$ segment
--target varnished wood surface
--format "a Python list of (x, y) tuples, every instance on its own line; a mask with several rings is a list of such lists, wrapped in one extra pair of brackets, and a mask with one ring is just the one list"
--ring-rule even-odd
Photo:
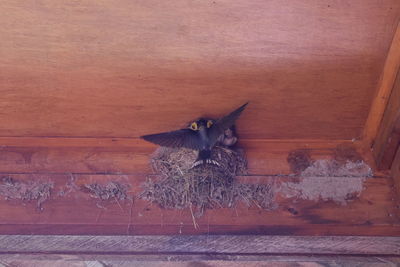
[(243, 266), (254, 267), (267, 266), (294, 267), (298, 266), (307, 267), (348, 266), (378, 267), (397, 266), (400, 262), (400, 258), (395, 256), (350, 256), (338, 255), (324, 256), (306, 255), (308, 256), (296, 255), (269, 256), (261, 255), (252, 256), (236, 255), (210, 255), (209, 253), (205, 255), (180, 255), (174, 254), (152, 255), (81, 255), (57, 254), (45, 255), (41, 254), (37, 255), (13, 254), (0, 255), (0, 260), (5, 266), (32, 267), (30, 266), (52, 267), (56, 266), (61, 267), (68, 267), (72, 266), (76, 267), (109, 266), (132, 267), (222, 267), (236, 266), (239, 267)]
[[(376, 138), (382, 138), (382, 136), (377, 136), (378, 132), (390, 126), (390, 117), (394, 116), (391, 114), (387, 114), (383, 117), (385, 112), (388, 113), (393, 113), (393, 107), (389, 108), (389, 112), (386, 106), (388, 103), (390, 97), (391, 105), (398, 105), (398, 99), (396, 99), (398, 94), (398, 83), (396, 86), (396, 77), (398, 75), (400, 64), (400, 25), (398, 25), (389, 50), (382, 72), (380, 78), (379, 83), (368, 117), (364, 130), (363, 140), (368, 148), (372, 145)], [(392, 90), (393, 94), (393, 99), (392, 96)]]
[[(83, 173), (90, 174), (97, 173), (120, 174), (133, 174), (137, 173), (144, 174), (152, 172), (149, 163), (150, 157), (157, 147), (140, 139), (122, 138), (33, 138), (26, 137), (22, 138), (10, 138), (2, 137), (0, 141), (0, 173)], [(263, 175), (288, 174), (292, 173), (287, 162), (287, 157), (291, 150), (306, 149), (314, 159), (330, 158), (336, 147), (343, 144), (352, 145), (352, 142), (344, 140), (331, 141), (327, 140), (241, 140), (238, 145), (244, 149), (249, 162), (249, 173)]]
[(340, 236), (320, 237), (301, 236), (297, 237), (289, 236), (243, 236), (227, 235), (205, 236), (47, 236), (1, 235), (0, 240), (0, 253), (18, 253), (32, 254), (36, 253), (57, 254), (80, 254), (85, 255), (96, 254), (110, 255), (149, 254), (191, 254), (205, 254), (227, 256), (231, 254), (246, 256), (261, 254), (280, 254), (285, 253), (289, 255), (294, 254), (335, 255), (383, 255), (400, 255), (400, 237), (378, 237), (368, 236), (364, 237), (350, 236), (344, 237)]
[[(400, 76), (398, 72), (396, 80), (393, 86), (383, 118), (376, 138), (372, 147), (373, 149), (373, 154), (376, 160), (378, 168), (387, 170), (390, 169), (395, 156), (396, 152), (399, 147), (400, 143)], [(400, 63), (400, 57), (399, 60)]]
[(361, 135), (396, 26), (400, 16), (400, 2), (396, 0), (362, 0), (327, 2), (315, 0), (289, 1), (190, 1), (182, 0), (170, 2), (130, 0), (108, 1), (26, 1), (3, 0), (0, 5), (0, 37), (1, 41), (0, 58), (0, 136), (45, 136), (130, 137), (182, 127), (188, 121), (202, 115), (221, 116), (247, 101), (251, 102), (238, 124), (242, 137), (251, 139), (280, 138), (354, 139)]
[[(197, 234), (257, 234), (280, 235), (362, 235), (393, 236), (400, 235), (399, 211), (394, 199), (395, 197), (391, 180), (387, 178), (371, 178), (366, 180), (360, 197), (349, 198), (346, 205), (327, 200), (308, 200), (290, 197), (278, 189), (290, 182), (299, 183), (303, 179), (296, 177), (241, 176), (241, 182), (254, 183), (269, 183), (277, 190), (276, 201), (278, 208), (272, 211), (261, 210), (255, 206), (250, 207), (240, 204), (236, 208), (208, 210), (204, 216), (195, 220), (199, 227), (196, 229), (189, 209), (181, 210), (164, 210), (146, 201), (135, 198), (132, 206), (132, 201), (116, 201), (112, 199), (104, 202), (92, 197), (87, 191), (82, 189), (85, 184), (97, 183), (106, 184), (111, 181), (130, 184), (131, 188), (129, 192), (130, 196), (138, 196), (142, 189), (141, 185), (145, 181), (145, 177), (129, 175), (73, 175), (77, 188), (69, 192), (66, 187), (72, 175), (38, 174), (13, 174), (14, 178), (21, 181), (37, 180), (54, 182), (51, 198), (44, 202), (42, 211), (37, 211), (36, 201), (0, 200), (0, 233), (5, 234), (87, 234), (100, 235), (115, 234), (124, 235)], [(331, 181), (332, 177), (315, 177), (315, 182), (325, 183), (329, 186), (334, 186)], [(361, 179), (338, 177), (334, 179)], [(69, 193), (60, 195), (60, 191)]]
[[(126, 0), (73, 2), (67, 1), (7, 1), (0, 2), (0, 40), (0, 173), (23, 181), (42, 180), (53, 182), (55, 187), (50, 199), (43, 204), (43, 211), (38, 211), (34, 202), (0, 199), (0, 234), (79, 234), (160, 235), (199, 234), (376, 235), (381, 236), (400, 235), (399, 212), (391, 178), (381, 174), (366, 180), (359, 199), (350, 194), (347, 206), (332, 201), (293, 199), (278, 194), (279, 208), (273, 211), (262, 211), (254, 207), (239, 206), (234, 209), (213, 210), (197, 220), (199, 228), (195, 229), (190, 211), (165, 211), (142, 200), (100, 203), (80, 188), (85, 184), (95, 182), (124, 181), (132, 186), (131, 194), (136, 196), (149, 172), (148, 157), (156, 147), (137, 139), (140, 135), (184, 127), (185, 123), (201, 115), (219, 117), (246, 102), (250, 104), (238, 122), (239, 136), (248, 156), (250, 176), (242, 177), (243, 181), (270, 182), (275, 186), (301, 182), (301, 178), (284, 176), (292, 173), (286, 161), (288, 153), (297, 149), (307, 149), (314, 159), (330, 158), (338, 145), (360, 137), (366, 121), (364, 140), (372, 140), (396, 65), (398, 34), (389, 50), (400, 16), (400, 2), (393, 0), (377, 1), (373, 0), (327, 3), (315, 0), (309, 1), (177, 1), (171, 2)], [(60, 191), (70, 180), (72, 176), (79, 186), (74, 192), (60, 196)], [(367, 115), (377, 87), (378, 97), (367, 120)], [(329, 184), (330, 177), (314, 177)]]
[(391, 175), (394, 181), (395, 186), (397, 191), (397, 200), (399, 204), (400, 202), (400, 149), (398, 149), (392, 164), (391, 169)]
[[(275, 211), (262, 211), (257, 208), (240, 205), (233, 209), (222, 209), (207, 211), (203, 217), (196, 220), (201, 228), (195, 230), (192, 217), (189, 210), (163, 210), (145, 201), (136, 199), (142, 189), (142, 184), (152, 171), (149, 165), (149, 157), (156, 147), (141, 140), (125, 138), (10, 138), (2, 137), (0, 141), (0, 173), (2, 177), (9, 176), (20, 181), (41, 181), (54, 183), (51, 198), (43, 204), (43, 211), (38, 211), (35, 200), (31, 202), (0, 199), (0, 233), (7, 234), (92, 234), (96, 235), (113, 234), (221, 234), (247, 234), (336, 235), (374, 235), (387, 236), (400, 234), (399, 211), (397, 207), (391, 178), (383, 174), (365, 180), (360, 198), (349, 195), (347, 206), (328, 200), (308, 200), (292, 198), (284, 193), (277, 193), (276, 203), (280, 206)], [(241, 181), (247, 183), (269, 183), (277, 190), (288, 183), (300, 183), (302, 178), (289, 175), (293, 173), (287, 161), (288, 154), (295, 149), (306, 149), (313, 159), (331, 159), (335, 153), (335, 149), (341, 145), (351, 146), (352, 142), (344, 141), (300, 140), (245, 140), (240, 140), (240, 146), (244, 147), (249, 161), (249, 176), (240, 177)], [(116, 181), (131, 185), (130, 195), (135, 197), (134, 204), (130, 201), (117, 202), (113, 200), (103, 202), (96, 199), (82, 189), (85, 184), (96, 183), (106, 184), (111, 181)], [(364, 178), (350, 177), (314, 177), (314, 181), (330, 187), (336, 186), (341, 179), (359, 180)], [(76, 186), (71, 193), (68, 189), (72, 178)]]

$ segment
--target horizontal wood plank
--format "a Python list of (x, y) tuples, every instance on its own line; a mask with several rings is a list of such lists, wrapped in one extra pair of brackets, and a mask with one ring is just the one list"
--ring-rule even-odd
[(297, 255), (272, 256), (260, 255), (230, 255), (212, 254), (208, 253), (203, 255), (193, 254), (175, 254), (142, 255), (138, 254), (132, 255), (100, 255), (96, 254), (92, 255), (82, 254), (75, 255), (67, 254), (4, 254), (0, 255), (0, 260), (4, 265), (27, 267), (32, 265), (44, 267), (63, 266), (83, 266), (81, 267), (94, 266), (147, 267), (194, 267), (199, 266), (216, 267), (241, 266), (256, 267), (268, 265), (287, 267), (296, 266), (315, 267), (338, 266), (356, 266), (360, 265), (368, 267), (376, 267), (397, 266), (400, 262), (400, 257), (396, 256), (384, 256), (386, 255), (372, 256), (327, 255), (311, 255), (307, 256)]
[[(387, 178), (368, 178), (362, 184), (363, 190), (357, 198), (353, 196), (342, 203), (325, 196), (308, 199), (298, 195), (289, 194), (283, 188), (303, 182), (297, 177), (269, 177), (265, 176), (241, 177), (241, 182), (252, 183), (267, 183), (274, 186), (276, 193), (275, 198), (277, 209), (269, 211), (260, 209), (255, 206), (250, 207), (240, 204), (233, 208), (207, 210), (204, 216), (195, 219), (198, 229), (194, 227), (193, 218), (189, 209), (179, 210), (169, 210), (161, 209), (155, 204), (139, 199), (120, 201), (112, 199), (102, 201), (82, 189), (87, 184), (97, 183), (106, 184), (111, 181), (130, 184), (131, 188), (128, 195), (137, 196), (143, 190), (141, 186), (145, 180), (145, 176), (121, 175), (73, 175), (75, 186), (71, 187), (71, 175), (15, 174), (11, 176), (20, 181), (31, 180), (53, 182), (54, 186), (50, 198), (42, 204), (43, 211), (38, 211), (36, 201), (27, 201), (12, 199), (0, 201), (0, 233), (5, 234), (94, 234), (98, 235), (117, 234), (149, 234), (153, 235), (166, 234), (252, 234), (289, 235), (376, 235), (381, 236), (400, 235), (399, 210), (394, 201), (394, 194), (391, 180)], [(324, 177), (316, 177), (308, 182), (324, 184), (330, 188), (337, 187), (333, 192), (351, 186), (351, 182), (343, 184), (343, 179), (352, 179), (357, 183), (364, 178)]]
[[(19, 138), (11, 137), (2, 137), (0, 141), (0, 173), (74, 173), (89, 174), (93, 173), (120, 174), (144, 174), (152, 172), (149, 164), (151, 155), (157, 147), (140, 139), (122, 138), (35, 138), (23, 137)], [(304, 149), (308, 151), (313, 159), (319, 159), (332, 158), (335, 149), (340, 145), (353, 145), (351, 141), (341, 140), (255, 140), (241, 139), (238, 145), (244, 149), (248, 161), (249, 173), (253, 175), (265, 175), (288, 174), (293, 173), (287, 161), (288, 154), (293, 150)], [(373, 164), (372, 159), (365, 155), (365, 159), (368, 163)], [(354, 144), (356, 151), (358, 145)]]
[(59, 253), (74, 254), (99, 254), (108, 255), (113, 254), (124, 255), (145, 253), (150, 254), (186, 253), (215, 255), (222, 254), (233, 254), (246, 256), (246, 254), (297, 254), (350, 255), (400, 255), (400, 237), (372, 237), (342, 236), (320, 237), (301, 236), (297, 237), (289, 236), (240, 236), (230, 235), (196, 236), (47, 236), (1, 235), (0, 240), (0, 253), (38, 253), (55, 254)]
[(296, 138), (351, 139), (360, 137), (400, 15), (400, 2), (396, 0), (354, 0), (350, 3), (343, 1), (328, 3), (317, 0), (279, 1), (193, 1), (181, 0), (170, 2), (129, 0), (109, 1), (26, 1), (2, 0), (0, 7), (0, 38), (2, 42), (0, 54), (0, 93), (0, 136), (26, 136), (137, 137), (144, 134), (176, 129), (199, 116), (221, 116), (247, 101), (251, 102), (238, 124), (242, 137), (252, 139), (277, 138)]
[[(3, 178), (9, 176), (21, 182), (38, 181), (54, 184), (50, 198), (42, 204), (43, 211), (38, 211), (37, 201), (23, 201), (16, 199), (0, 199), (0, 233), (7, 234), (141, 234), (217, 234), (221, 233), (242, 234), (343, 235), (394, 235), (400, 233), (398, 207), (395, 205), (391, 179), (385, 175), (379, 178), (349, 177), (327, 177), (301, 178), (294, 176), (281, 176), (293, 173), (287, 161), (288, 154), (293, 150), (304, 149), (309, 152), (313, 159), (332, 159), (337, 148), (344, 145), (357, 150), (358, 144), (341, 140), (334, 141), (314, 140), (251, 140), (241, 139), (240, 144), (246, 151), (251, 175), (239, 177), (240, 182), (269, 184), (276, 190), (275, 201), (278, 208), (272, 211), (263, 211), (256, 207), (248, 207), (241, 204), (232, 209), (209, 210), (203, 217), (194, 219), (200, 228), (195, 229), (190, 210), (163, 210), (156, 205), (136, 198), (143, 189), (142, 185), (148, 175), (152, 173), (149, 164), (149, 157), (156, 147), (141, 140), (126, 138), (27, 138), (3, 137), (0, 141), (0, 172)], [(112, 181), (130, 185), (129, 195), (135, 198), (133, 202), (125, 200), (120, 202), (115, 200), (101, 201), (84, 190), (85, 185), (95, 183), (106, 184)], [(307, 192), (315, 185), (321, 185), (321, 188), (314, 188), (314, 193)], [(337, 188), (331, 192), (325, 188)], [(351, 191), (355, 184), (359, 188)], [(261, 173), (274, 176), (257, 175)], [(339, 197), (330, 195), (339, 193)]]

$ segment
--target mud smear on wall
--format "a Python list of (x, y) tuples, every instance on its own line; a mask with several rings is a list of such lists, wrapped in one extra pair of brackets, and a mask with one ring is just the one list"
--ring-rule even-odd
[(290, 152), (287, 158), (287, 161), (291, 169), (295, 174), (299, 174), (300, 173), (306, 169), (312, 164), (312, 160), (309, 151), (308, 151), (304, 149), (299, 149), (301, 150), (295, 150)]
[(366, 178), (362, 177), (355, 177), (351, 178), (347, 177), (328, 177), (324, 179), (319, 179), (322, 177), (302, 177), (298, 183), (288, 182), (281, 185), (280, 192), (287, 198), (292, 198), (316, 201), (322, 200), (327, 201), (331, 200), (338, 204), (345, 205), (350, 201), (360, 196), (360, 195), (363, 190), (363, 184)]
[(371, 177), (373, 173), (371, 167), (363, 161), (354, 162), (348, 161), (344, 163), (339, 162), (334, 159), (327, 160), (317, 160), (313, 162), (310, 166), (300, 173), (301, 177), (344, 177)]
[[(362, 159), (360, 155), (351, 147), (343, 145), (338, 147), (334, 152), (334, 157), (330, 159), (317, 160), (311, 161), (308, 153), (303, 150), (299, 150), (289, 153), (288, 160), (293, 172), (298, 173), (299, 178), (299, 182), (289, 182), (282, 184), (279, 190), (285, 197), (292, 198), (316, 201), (333, 201), (338, 204), (345, 205), (349, 202), (359, 197), (364, 188), (363, 184), (365, 180), (373, 175), (372, 170)], [(303, 169), (301, 172), (300, 167)]]

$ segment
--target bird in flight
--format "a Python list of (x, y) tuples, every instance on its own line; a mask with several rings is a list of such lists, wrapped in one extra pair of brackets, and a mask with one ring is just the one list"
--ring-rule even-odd
[(199, 119), (190, 123), (187, 128), (174, 131), (160, 133), (141, 136), (142, 139), (161, 146), (178, 148), (183, 147), (199, 151), (197, 160), (193, 163), (192, 168), (202, 164), (213, 164), (219, 166), (220, 164), (211, 158), (211, 150), (217, 143), (221, 136), (225, 134), (225, 131), (231, 128), (247, 105), (249, 103), (246, 103), (229, 114), (217, 120), (202, 118)]

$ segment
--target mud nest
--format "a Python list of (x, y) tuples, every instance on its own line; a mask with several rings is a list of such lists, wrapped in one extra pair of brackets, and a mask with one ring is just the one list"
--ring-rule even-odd
[(127, 184), (123, 184), (115, 181), (112, 181), (107, 184), (103, 185), (96, 183), (86, 184), (82, 187), (82, 191), (89, 193), (92, 198), (98, 199), (96, 206), (100, 208), (105, 208), (104, 203), (105, 205), (106, 201), (113, 200), (117, 203), (119, 207), (123, 210), (122, 205), (121, 207), (120, 201), (130, 200), (133, 201), (132, 197), (128, 195), (128, 191), (131, 187)]
[(190, 168), (197, 157), (197, 152), (195, 151), (183, 148), (178, 149), (161, 147), (152, 155), (151, 164), (155, 173), (159, 175), (150, 177), (144, 185), (144, 190), (140, 196), (142, 198), (157, 204), (162, 208), (169, 209), (179, 209), (190, 208), (193, 213), (196, 217), (200, 217), (206, 209), (225, 208), (234, 207), (238, 202), (242, 202), (249, 206), (254, 205), (262, 209), (274, 209), (273, 192), (271, 185), (263, 184), (244, 184), (236, 181), (236, 176), (247, 174), (247, 163), (243, 151), (220, 147), (215, 147), (212, 152), (212, 158), (220, 163), (220, 166), (210, 164), (200, 165), (194, 168)]
[(17, 180), (9, 176), (5, 176), (0, 179), (0, 196), (4, 197), (7, 200), (20, 200), (26, 202), (36, 201), (36, 205), (38, 210), (43, 210), (42, 205), (44, 202), (50, 198), (52, 189), (53, 187), (53, 183), (39, 180), (23, 181)]
[(364, 162), (360, 154), (351, 146), (344, 144), (338, 146), (334, 151), (333, 158), (329, 159), (324, 159), (314, 160), (312, 159), (308, 150), (302, 149), (291, 151), (287, 157), (287, 161), (293, 173), (305, 177), (319, 176), (328, 177), (371, 177), (373, 174), (372, 170), (368, 164)]

